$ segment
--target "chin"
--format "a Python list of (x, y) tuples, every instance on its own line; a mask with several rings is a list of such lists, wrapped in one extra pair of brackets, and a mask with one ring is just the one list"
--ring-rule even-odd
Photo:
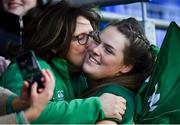
[(88, 74), (92, 74), (91, 73), (92, 68), (86, 65), (83, 65), (83, 71)]

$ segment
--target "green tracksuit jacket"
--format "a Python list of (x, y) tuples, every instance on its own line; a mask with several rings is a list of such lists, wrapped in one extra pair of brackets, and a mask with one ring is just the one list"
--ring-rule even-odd
[(103, 88), (97, 93), (95, 94), (98, 96), (99, 96), (104, 93), (111, 93), (122, 97), (126, 99), (126, 110), (124, 116), (123, 114), (123, 118), (122, 121), (119, 121), (115, 119), (113, 119), (111, 120), (118, 122), (116, 123), (125, 124), (133, 124), (134, 112), (134, 93), (127, 89), (119, 85), (115, 84), (110, 84), (112, 85), (109, 85)]
[[(126, 110), (124, 115), (123, 116), (122, 122), (117, 119), (108, 119), (111, 120), (121, 124), (133, 124), (134, 112), (134, 102), (135, 94), (133, 92), (122, 86), (117, 84), (110, 84), (106, 86), (100, 89), (99, 89), (97, 93), (93, 93), (97, 96), (99, 96), (103, 94), (104, 93), (110, 93), (114, 94), (118, 96), (120, 96), (126, 99)], [(88, 80), (83, 74), (82, 72), (82, 75), (78, 75), (81, 77), (76, 76), (72, 78), (74, 82), (75, 81), (79, 81), (75, 83), (73, 83), (76, 96), (77, 99), (83, 92), (83, 89), (85, 92), (87, 88), (88, 89), (89, 84), (90, 84)], [(105, 118), (107, 119), (109, 118)]]
[[(100, 120), (104, 118), (104, 113), (102, 109), (101, 104), (98, 98), (97, 97), (93, 97), (86, 99), (74, 99), (74, 91), (68, 71), (67, 62), (64, 60), (57, 58), (55, 58), (51, 61), (53, 65), (54, 63), (54, 67), (50, 67), (44, 60), (40, 59), (38, 59), (38, 61), (42, 69), (49, 69), (53, 74), (56, 80), (56, 83), (53, 97), (51, 101), (49, 101), (49, 102), (39, 117), (35, 121), (31, 122), (36, 124), (41, 123), (50, 123), (48, 124), (55, 123), (94, 123), (98, 120)], [(10, 90), (18, 95), (20, 94), (20, 91), (23, 84), (23, 80), (19, 70), (18, 69), (17, 65), (14, 63), (9, 66), (2, 77), (0, 84), (2, 86), (9, 89)]]

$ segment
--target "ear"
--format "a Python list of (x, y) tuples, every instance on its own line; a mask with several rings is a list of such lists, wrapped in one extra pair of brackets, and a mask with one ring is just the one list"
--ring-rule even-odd
[(120, 68), (120, 72), (123, 73), (127, 73), (127, 72), (131, 71), (131, 70), (133, 67), (133, 65), (131, 64), (127, 65), (125, 65)]

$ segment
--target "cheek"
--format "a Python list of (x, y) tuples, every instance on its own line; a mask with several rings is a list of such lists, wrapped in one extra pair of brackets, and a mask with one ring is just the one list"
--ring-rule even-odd
[(108, 56), (106, 56), (106, 57), (103, 61), (102, 59), (104, 66), (104, 71), (105, 69), (104, 73), (106, 71), (107, 73), (111, 73), (109, 72), (113, 73), (118, 71), (121, 65), (121, 61), (118, 59), (109, 57), (108, 59)]
[(68, 54), (67, 53), (68, 59), (70, 57), (74, 59), (77, 58), (75, 59), (82, 60), (83, 59), (86, 53), (86, 51), (85, 47), (84, 47), (80, 45), (78, 45), (74, 42), (72, 42), (69, 49)]
[(88, 44), (88, 49), (91, 50), (96, 47), (97, 47), (97, 46), (94, 41), (90, 41)]
[(74, 42), (72, 43), (71, 43), (69, 51), (72, 53), (77, 54), (83, 53), (85, 50), (85, 48), (83, 46), (79, 45)]
[(30, 1), (25, 1), (24, 3), (24, 7), (28, 10), (36, 6), (37, 5), (37, 1), (35, 0), (28, 0)]

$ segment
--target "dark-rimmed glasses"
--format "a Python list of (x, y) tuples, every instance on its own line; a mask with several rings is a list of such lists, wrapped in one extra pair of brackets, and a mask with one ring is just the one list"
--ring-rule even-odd
[(73, 41), (77, 41), (80, 45), (84, 45), (88, 43), (90, 37), (91, 38), (95, 41), (98, 42), (100, 42), (99, 32), (100, 33), (99, 31), (92, 31), (88, 34), (84, 33), (76, 36), (73, 36), (72, 39)]
[(89, 34), (86, 34), (85, 33), (75, 36), (73, 36), (72, 39), (73, 41), (77, 41), (80, 45), (84, 45), (88, 43), (89, 38)]

